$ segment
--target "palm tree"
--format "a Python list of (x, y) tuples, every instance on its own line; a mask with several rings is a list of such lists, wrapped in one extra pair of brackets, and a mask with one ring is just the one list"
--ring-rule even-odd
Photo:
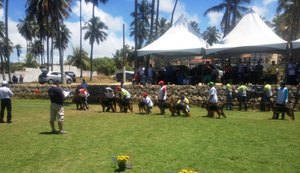
[(290, 43), (293, 40), (297, 39), (297, 37), (300, 33), (300, 4), (299, 0), (279, 0), (279, 1), (277, 9), (278, 14), (280, 14), (281, 22), (282, 22), (281, 25), (283, 25), (287, 33), (289, 33), (287, 39)]
[(173, 24), (173, 20), (175, 11), (177, 6), (178, 0), (176, 0), (172, 11), (171, 22), (171, 27)]
[(100, 3), (104, 4), (108, 2), (108, 0), (85, 0), (85, 2), (89, 2), (93, 4), (92, 17), (95, 17), (94, 13), (96, 5), (98, 8), (99, 4)]
[[(42, 41), (36, 39), (36, 40), (33, 41), (30, 47), (29, 53), (33, 55), (32, 56), (36, 59), (38, 59), (38, 56), (42, 54), (43, 54), (44, 50), (44, 48), (42, 44)], [(41, 59), (40, 61), (42, 61)]]
[(9, 0), (6, 0), (5, 3), (5, 44), (6, 42), (5, 51), (5, 56), (7, 60), (8, 75), (9, 81), (11, 78), (10, 62), (10, 52), (11, 54), (10, 48), (11, 44), (10, 46), (10, 41), (8, 35), (8, 6)]
[(159, 8), (160, 0), (157, 0), (156, 16), (155, 29), (155, 36), (153, 37), (157, 38), (158, 30), (159, 15)]
[(219, 40), (220, 40), (221, 37), (219, 32), (215, 26), (211, 27), (211, 26), (207, 28), (206, 31), (204, 31), (202, 35), (203, 39), (205, 39), (207, 42), (208, 43), (211, 45), (214, 43), (215, 43)]
[(19, 44), (18, 43), (15, 47), (17, 52), (18, 59), (18, 63), (20, 63), (20, 59), (19, 58), (22, 52), (21, 48), (22, 50), (22, 46)]
[(190, 23), (192, 27), (196, 32), (199, 36), (200, 34), (200, 29), (198, 23), (195, 21), (191, 21)]
[[(68, 46), (69, 41), (71, 37), (71, 33), (70, 31), (65, 24), (61, 24), (63, 25), (60, 25), (60, 38), (61, 48), (64, 50), (66, 50)], [(55, 48), (59, 49), (58, 48), (59, 44), (58, 44), (59, 42), (57, 36), (59, 34), (55, 33), (54, 42), (53, 41), (54, 47)]]
[(85, 70), (89, 69), (89, 60), (88, 53), (86, 51), (82, 50), (79, 49), (81, 48), (75, 47), (77, 48), (73, 48), (73, 53), (67, 57), (67, 61), (66, 64), (69, 65), (73, 65), (77, 67), (81, 67), (82, 66)]
[(84, 37), (85, 40), (89, 39), (89, 42), (91, 46), (90, 61), (90, 81), (92, 80), (93, 64), (92, 65), (93, 56), (93, 52), (94, 42), (96, 41), (97, 44), (104, 41), (107, 37), (107, 33), (102, 30), (107, 29), (109, 28), (101, 21), (99, 17), (94, 17), (89, 20), (83, 28), (83, 29), (87, 30), (87, 31)]
[[(63, 19), (69, 17), (70, 15), (71, 10), (70, 5), (72, 1), (73, 0), (61, 0), (57, 1), (45, 0), (27, 0), (26, 7), (26, 12), (27, 16), (31, 16), (35, 18), (39, 24), (40, 36), (44, 36), (45, 32), (45, 28), (48, 24), (48, 20), (52, 22), (52, 25), (55, 30), (60, 31), (60, 26), (63, 22)], [(60, 70), (62, 75), (63, 73), (64, 75), (63, 62), (63, 55), (62, 44), (59, 42), (61, 41), (60, 36), (61, 32), (57, 32), (59, 54)], [(61, 77), (61, 81), (64, 82), (64, 80), (63, 75)]]
[(231, 30), (231, 29), (235, 27), (237, 20), (238, 20), (242, 17), (242, 13), (240, 12), (245, 12), (249, 10), (249, 8), (247, 8), (240, 5), (244, 3), (247, 4), (249, 4), (251, 0), (224, 0), (224, 2), (215, 6), (212, 7), (206, 10), (204, 14), (206, 16), (208, 13), (213, 12), (218, 12), (225, 11), (221, 23), (221, 28), (223, 29), (224, 35), (223, 34), (224, 38)]
[(136, 20), (131, 23), (131, 28), (130, 36), (134, 36), (134, 38), (136, 41), (136, 49), (138, 49), (142, 48), (149, 36), (149, 31), (150, 23), (149, 23), (151, 12), (151, 8), (147, 0), (143, 0), (140, 5), (139, 3), (138, 5), (137, 12), (131, 13), (131, 17), (132, 15), (135, 19)]
[(29, 46), (32, 40), (35, 36), (35, 35), (37, 28), (37, 24), (35, 20), (33, 20), (27, 16), (26, 16), (24, 20), (19, 19), (19, 24), (17, 24), (17, 27), (20, 34), (25, 38), (27, 47), (27, 53), (29, 50)]

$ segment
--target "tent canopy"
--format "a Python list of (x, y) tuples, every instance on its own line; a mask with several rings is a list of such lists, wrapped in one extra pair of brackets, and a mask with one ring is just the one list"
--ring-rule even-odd
[(167, 30), (163, 35), (156, 40), (150, 44), (141, 49), (137, 50), (138, 56), (148, 55), (149, 54), (154, 54), (166, 56), (184, 56), (197, 55), (201, 55), (203, 51), (207, 44), (204, 40), (200, 38), (196, 32), (185, 17), (181, 15), (172, 27)]
[(287, 46), (287, 42), (275, 34), (263, 21), (258, 15), (251, 11), (243, 17), (231, 32), (224, 38), (221, 41), (206, 49), (206, 54), (221, 53), (242, 53), (259, 52), (280, 51), (284, 51)]
[(295, 49), (300, 49), (300, 39), (292, 41), (292, 47), (295, 51)]

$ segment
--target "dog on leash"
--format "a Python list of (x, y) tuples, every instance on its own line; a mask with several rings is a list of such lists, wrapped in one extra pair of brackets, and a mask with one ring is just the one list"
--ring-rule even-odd
[(225, 106), (221, 105), (208, 103), (209, 102), (205, 101), (203, 103), (202, 101), (201, 107), (206, 109), (208, 114), (207, 113), (207, 117), (209, 117), (213, 118), (214, 117), (214, 113), (215, 111), (218, 115), (218, 118), (221, 118), (221, 116), (224, 118), (226, 118), (226, 116), (223, 110), (223, 107)]
[(116, 97), (116, 104), (119, 106), (120, 112), (126, 112), (126, 109), (130, 111), (132, 114), (133, 112), (133, 103), (132, 102), (126, 103), (123, 102), (121, 98)]
[[(272, 108), (273, 114), (273, 118), (271, 119), (275, 119), (279, 118), (277, 117), (279, 113), (285, 113), (293, 120), (295, 120), (294, 111), (292, 107), (288, 105), (286, 106), (281, 106), (274, 104)], [(284, 119), (284, 117), (281, 118)]]
[(84, 97), (77, 93), (76, 92), (72, 99), (72, 104), (73, 102), (76, 106), (76, 109), (79, 110), (86, 110), (87, 108), (85, 102), (85, 97)]
[(99, 102), (102, 108), (102, 112), (109, 112), (109, 110), (112, 110), (112, 112), (116, 112), (116, 103), (115, 98), (111, 98), (111, 99), (103, 97), (105, 96), (100, 96), (99, 98)]

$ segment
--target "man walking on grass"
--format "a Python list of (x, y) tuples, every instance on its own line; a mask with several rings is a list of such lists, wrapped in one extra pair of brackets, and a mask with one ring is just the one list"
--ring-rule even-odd
[[(50, 107), (50, 125), (52, 130), (51, 133), (56, 134), (64, 134), (66, 133), (63, 128), (64, 118), (64, 112), (63, 101), (65, 97), (63, 91), (59, 86), (59, 82), (57, 81), (55, 81), (54, 85), (51, 86), (48, 90), (48, 94), (50, 98), (51, 102)], [(59, 131), (56, 131), (54, 123), (57, 119), (58, 123), (58, 125)]]
[(3, 121), (4, 116), (4, 112), (6, 108), (7, 110), (7, 123), (11, 123), (12, 114), (11, 113), (12, 109), (11, 98), (13, 96), (13, 92), (8, 88), (8, 82), (3, 80), (2, 87), (0, 87), (0, 94), (1, 104), (0, 119), (0, 123), (5, 123), (4, 119)]

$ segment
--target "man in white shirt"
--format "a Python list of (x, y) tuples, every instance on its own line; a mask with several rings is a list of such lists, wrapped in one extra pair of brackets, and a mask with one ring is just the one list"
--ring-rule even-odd
[(2, 83), (2, 87), (0, 87), (0, 94), (1, 104), (0, 119), (0, 123), (5, 123), (4, 119), (3, 121), (4, 116), (4, 112), (6, 108), (7, 110), (7, 123), (11, 123), (12, 122), (11, 120), (12, 116), (11, 111), (12, 111), (11, 98), (14, 94), (13, 93), (8, 87), (8, 83), (7, 81), (3, 81)]

